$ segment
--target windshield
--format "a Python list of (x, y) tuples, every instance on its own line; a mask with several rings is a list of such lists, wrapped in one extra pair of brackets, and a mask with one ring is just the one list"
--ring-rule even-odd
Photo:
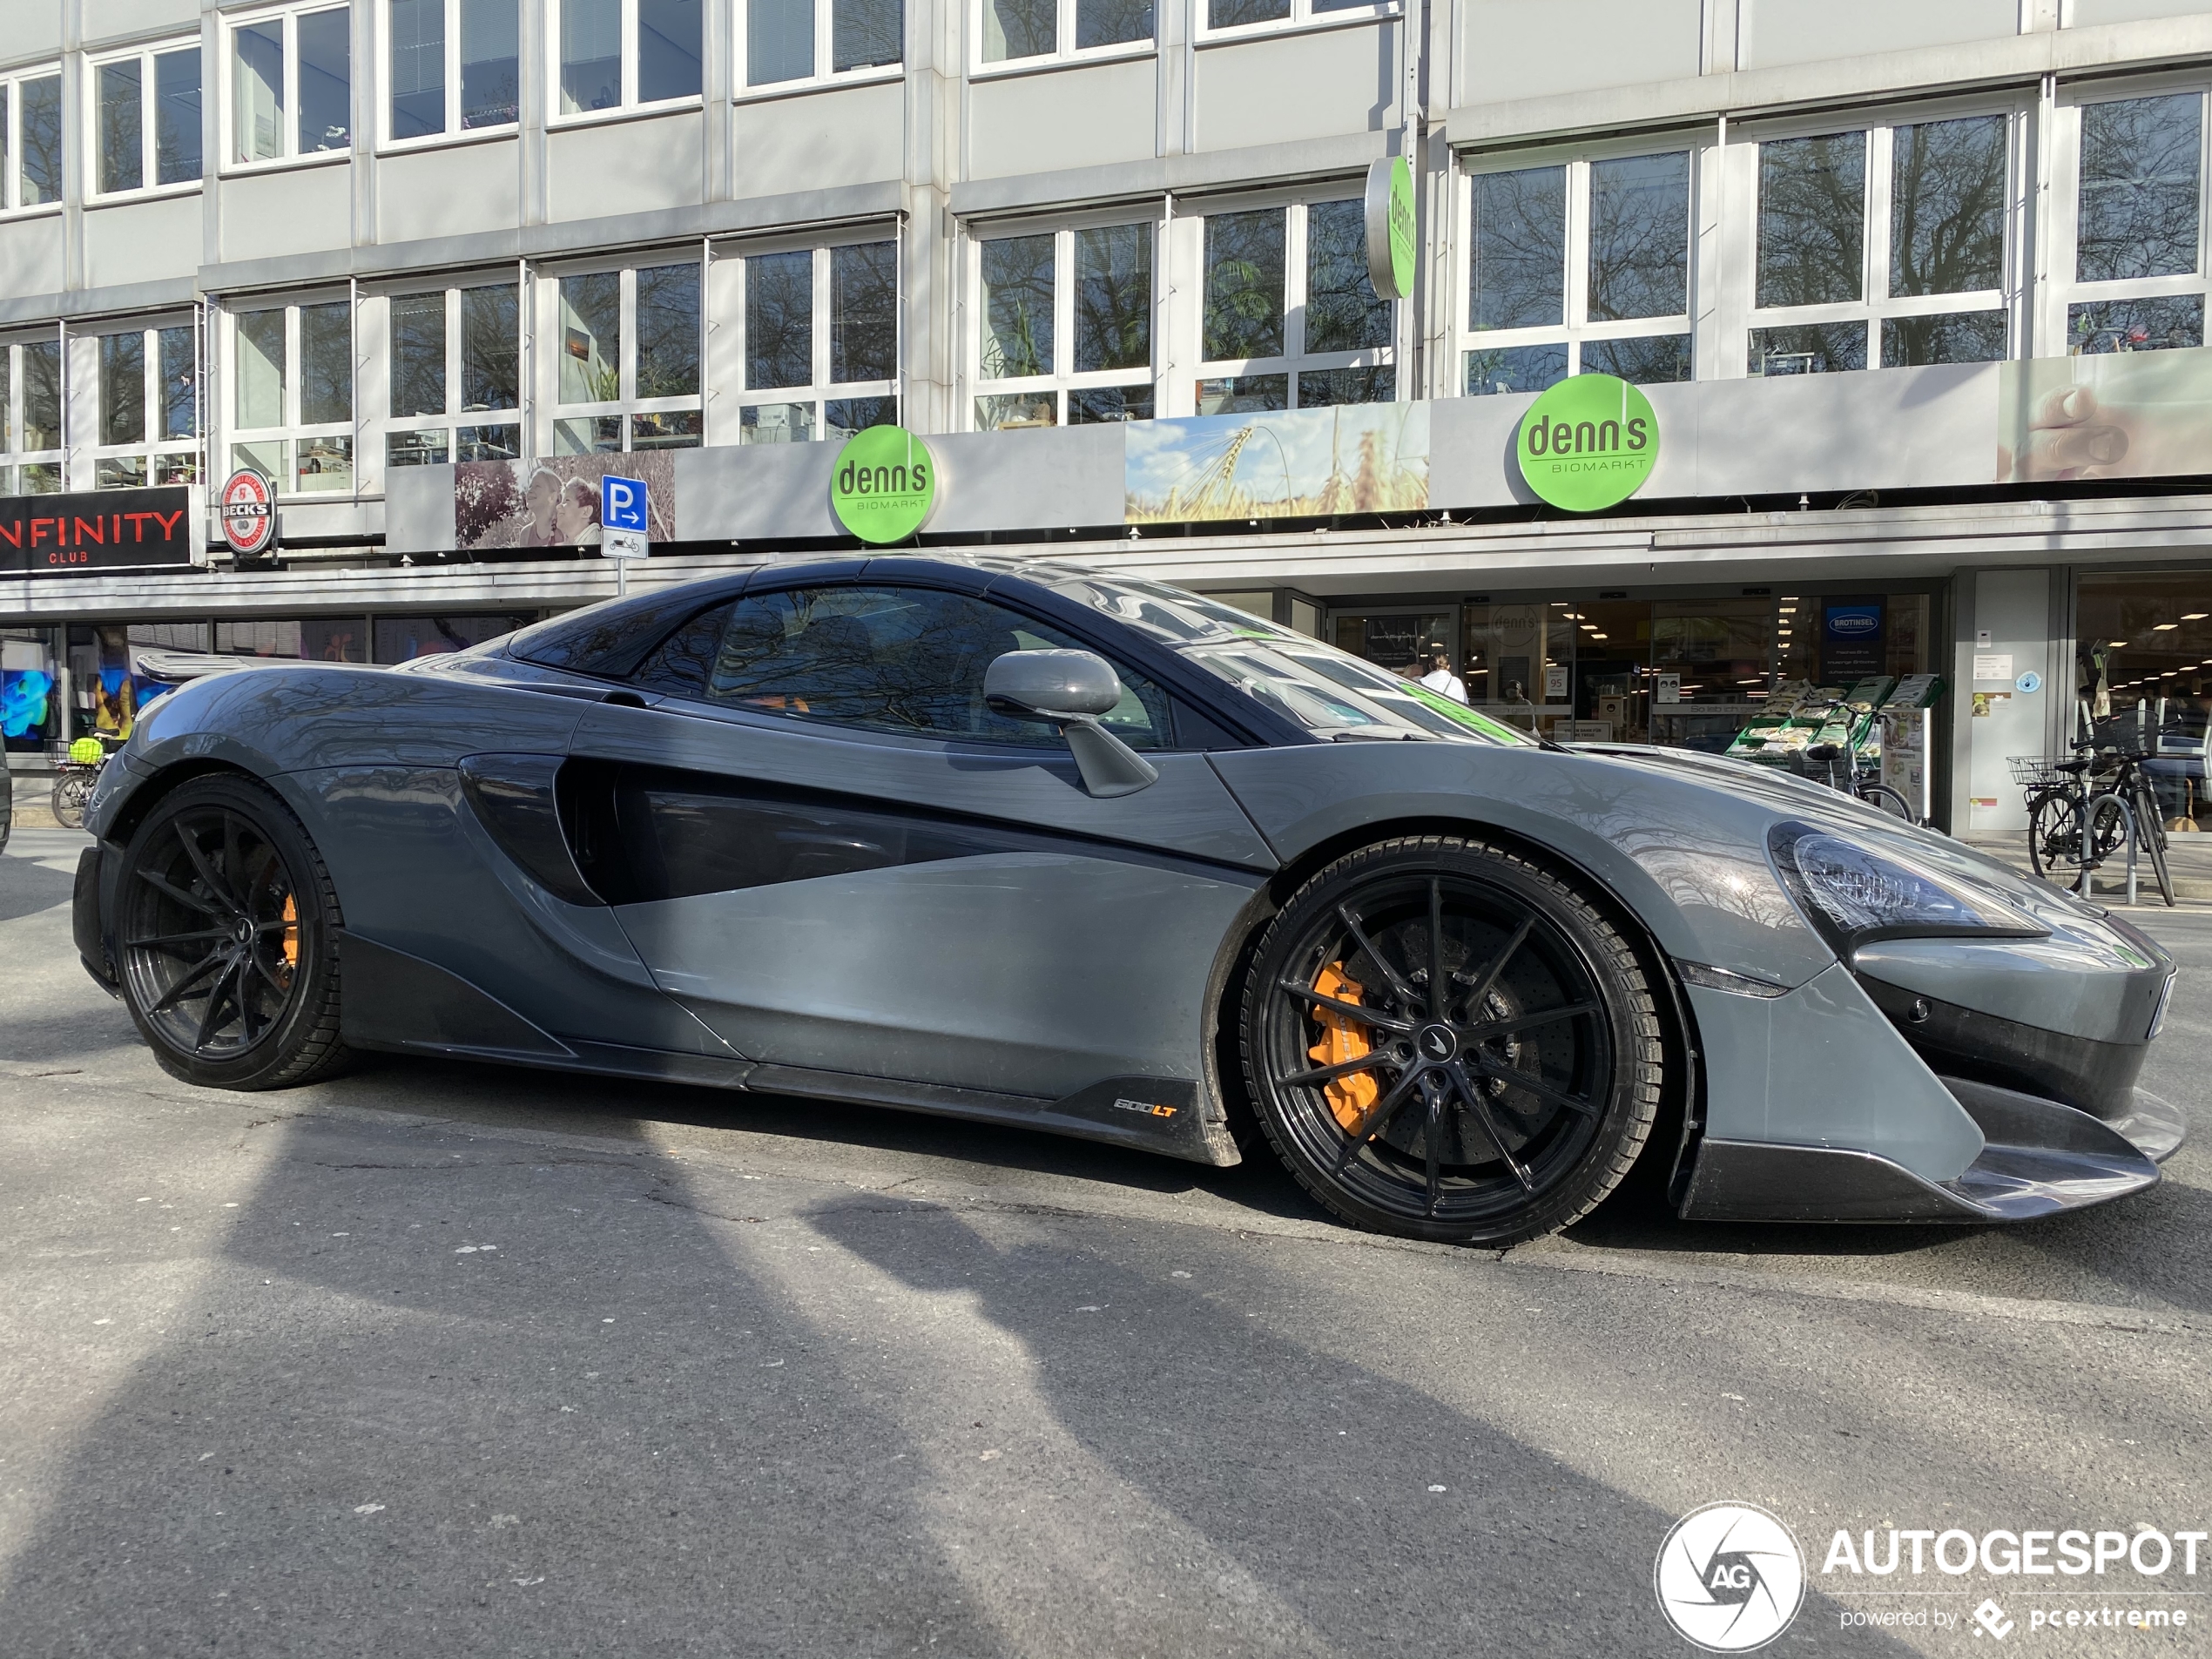
[(1187, 660), (1219, 677), (1308, 731), (1332, 738), (1441, 739), (1533, 745), (1532, 736), (1420, 685), (1280, 624), (1206, 597), (1150, 581), (1107, 577), (1069, 566), (1042, 563), (1026, 568), (1023, 575), (1183, 651)]
[(1311, 732), (1333, 738), (1437, 739), (1527, 745), (1534, 741), (1527, 734), (1352, 656), (1287, 631), (1272, 631), (1270, 638), (1188, 647), (1184, 657)]

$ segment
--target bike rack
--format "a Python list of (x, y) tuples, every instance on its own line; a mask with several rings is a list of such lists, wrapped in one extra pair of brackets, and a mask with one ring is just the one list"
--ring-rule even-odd
[[(2138, 902), (2138, 856), (2136, 817), (2130, 803), (2115, 792), (2110, 796), (2122, 811), (2126, 836), (2127, 864), (2126, 904), (2132, 908)], [(2074, 891), (2085, 900), (2094, 900), (2093, 874), (2101, 864), (2084, 858)], [(2085, 812), (2081, 833), (2085, 853), (2091, 836), (2090, 813)], [(2092, 796), (2088, 804), (2092, 808), (2103, 796)]]

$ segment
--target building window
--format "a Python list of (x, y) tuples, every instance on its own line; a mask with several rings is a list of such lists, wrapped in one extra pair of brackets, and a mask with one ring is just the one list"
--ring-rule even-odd
[(796, 81), (846, 76), (900, 65), (903, 57), (903, 0), (745, 0), (738, 40), (740, 61), (737, 84), (745, 87), (767, 87)]
[(231, 465), (256, 467), (272, 479), (280, 491), (305, 494), (351, 493), (354, 489), (352, 334), (349, 305), (341, 299), (238, 310), (227, 319), (232, 340), (230, 401)]
[(0, 345), (0, 496), (57, 493), (63, 488), (63, 385), (61, 343), (57, 336)]
[(563, 275), (557, 281), (558, 342), (556, 356), (553, 454), (570, 455), (696, 447), (702, 442), (700, 266), (694, 262)]
[(1151, 44), (1155, 33), (1154, 0), (979, 0), (981, 60), (985, 64), (1053, 56), (1072, 56), (1107, 49)]
[(197, 44), (179, 49), (150, 51), (99, 61), (91, 65), (95, 147), (94, 194), (104, 196), (199, 183), (201, 175), (200, 49)]
[(350, 7), (342, 5), (263, 13), (230, 26), (232, 162), (241, 165), (349, 149), (351, 141)]
[(394, 294), (388, 302), (389, 418), (384, 449), (388, 467), (521, 457), (519, 286), (511, 279), (504, 282)]
[(1396, 397), (1393, 304), (1376, 296), (1366, 271), (1364, 204), (1357, 198), (1217, 213), (1204, 218), (1197, 414), (1206, 415), (1394, 401)]
[(98, 338), (98, 444), (92, 453), (95, 489), (111, 489), (192, 483), (199, 477), (199, 394), (195, 330), (189, 321), (174, 325), (104, 334)]
[(1258, 25), (1308, 23), (1345, 12), (1385, 14), (1395, 11), (1395, 5), (1373, 0), (1205, 0), (1204, 14), (1205, 32), (1210, 32)]
[(518, 0), (387, 0), (389, 82), (387, 138), (394, 143), (511, 125), (518, 119)]
[(2205, 283), (2202, 254), (2204, 94), (2190, 92), (2082, 104), (2074, 112), (2078, 126), (2073, 260), (2060, 263), (2067, 352), (2095, 354), (2199, 347), (2204, 343)]
[(1690, 156), (1686, 151), (1592, 158), (1473, 175), (1468, 189), (1468, 269), (1461, 389), (1469, 395), (1538, 391), (1575, 372), (1607, 373), (1639, 384), (1687, 380), (1693, 370), (1689, 303)]
[(553, 0), (556, 17), (556, 110), (561, 116), (588, 115), (700, 97), (702, 89), (703, 36), (701, 0)]
[(23, 209), (60, 203), (63, 190), (61, 84), (58, 72), (0, 78), (0, 210)]
[(739, 410), (739, 441), (745, 442), (840, 442), (867, 427), (896, 422), (899, 333), (897, 242), (883, 240), (751, 255), (742, 259), (743, 400)]
[(1769, 141), (1758, 145), (1754, 296), (1749, 343), (1749, 371), (1753, 376), (1999, 360), (2007, 354), (2005, 226), (2009, 199), (2009, 118), (1993, 114)]
[(977, 242), (975, 279), (977, 326), (975, 423), (983, 431), (1152, 419), (1157, 412), (1152, 343), (1156, 224), (1143, 222), (1067, 227)]

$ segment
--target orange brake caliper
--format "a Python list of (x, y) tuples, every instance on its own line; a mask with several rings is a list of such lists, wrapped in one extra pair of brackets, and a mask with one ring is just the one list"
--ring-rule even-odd
[(286, 925), (282, 938), (283, 954), (287, 966), (297, 968), (299, 941), (295, 897), (287, 894), (282, 914), (282, 919)]
[[(1340, 1063), (1366, 1055), (1372, 1048), (1363, 1028), (1351, 1017), (1325, 1008), (1317, 1008), (1313, 1013), (1324, 1034), (1321, 1041), (1308, 1049), (1309, 1057), (1323, 1066)], [(1379, 1084), (1371, 1074), (1357, 1071), (1332, 1080), (1324, 1086), (1324, 1095), (1340, 1125), (1350, 1132), (1379, 1096)], [(1363, 988), (1343, 974), (1341, 962), (1332, 962), (1323, 968), (1314, 984), (1315, 993), (1345, 1002), (1360, 1004)]]

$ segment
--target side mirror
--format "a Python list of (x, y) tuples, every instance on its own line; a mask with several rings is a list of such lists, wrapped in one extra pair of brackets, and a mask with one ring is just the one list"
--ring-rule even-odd
[(1110, 711), (1119, 702), (1123, 689), (1113, 666), (1096, 653), (1077, 650), (1040, 650), (1008, 652), (992, 660), (987, 671), (984, 690), (987, 701), (996, 711), (1050, 721), (1078, 717), (1096, 717)]
[(984, 691), (988, 705), (1000, 713), (1049, 722), (1058, 727), (1069, 745), (1088, 792), (1101, 799), (1135, 793), (1157, 780), (1158, 771), (1101, 725), (1097, 717), (1110, 711), (1121, 700), (1123, 687), (1113, 666), (1096, 654), (1081, 650), (1042, 650), (1004, 653), (991, 661), (985, 675)]

